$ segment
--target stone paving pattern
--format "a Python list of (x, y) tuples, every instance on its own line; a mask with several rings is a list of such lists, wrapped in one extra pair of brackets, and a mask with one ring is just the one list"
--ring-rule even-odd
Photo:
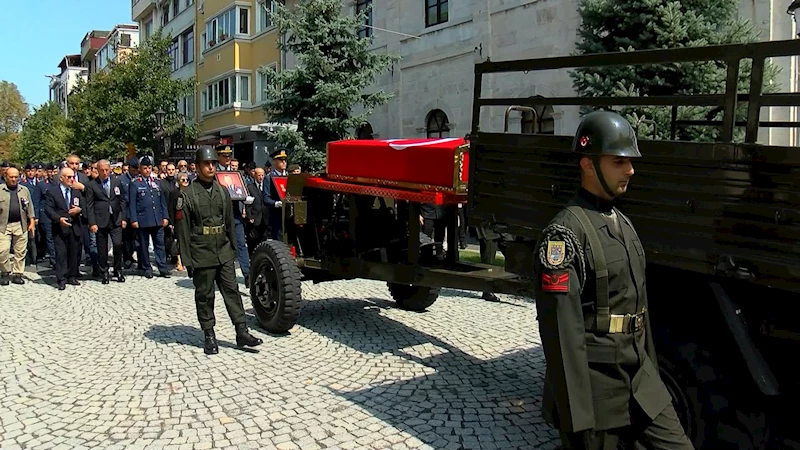
[(183, 277), (150, 280), (132, 275), (125, 284), (88, 281), (60, 292), (31, 272), (26, 285), (0, 287), (0, 449), (126, 448), (203, 449), (219, 448), (258, 449), (525, 449), (558, 447), (557, 434), (542, 421), (539, 403), (544, 366), (535, 319), (535, 307), (530, 301), (503, 296), (503, 303), (486, 303), (474, 292), (447, 290), (425, 314), (396, 310), (383, 283), (362, 280), (303, 285), (304, 305), (298, 325), (286, 335), (275, 337), (257, 328), (248, 297), (243, 297), (252, 328), (265, 342), (252, 353), (236, 349), (232, 326), (217, 293), (217, 334), (221, 345), (220, 354), (209, 358), (202, 351), (202, 334), (196, 322), (191, 281)]

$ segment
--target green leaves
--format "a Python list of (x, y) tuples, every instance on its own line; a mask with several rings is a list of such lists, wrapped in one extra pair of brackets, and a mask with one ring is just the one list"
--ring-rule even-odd
[[(738, 2), (734, 0), (688, 0), (665, 2), (661, 0), (630, 0), (623, 2), (604, 0), (579, 0), (579, 10), (582, 20), (577, 47), (578, 54), (684, 47), (753, 42), (758, 40), (758, 34), (753, 26), (746, 21), (738, 19)], [(726, 68), (724, 64), (716, 62), (679, 63), (642, 66), (587, 68), (576, 69), (571, 74), (575, 90), (582, 96), (634, 96), (721, 93), (725, 86)], [(671, 109), (662, 107), (628, 107), (620, 109), (643, 136), (670, 139)], [(719, 139), (719, 129), (712, 127), (687, 127), (678, 129), (678, 139), (705, 141)], [(679, 107), (678, 120), (721, 120), (721, 112), (702, 107)], [(775, 92), (779, 87), (773, 82), (778, 72), (774, 65), (767, 64), (764, 85), (765, 92)], [(739, 92), (747, 92), (751, 63), (746, 60), (741, 63)], [(744, 118), (746, 108), (744, 104), (737, 113), (739, 121)]]
[(60, 161), (70, 153), (67, 143), (71, 137), (71, 131), (67, 125), (67, 121), (62, 106), (55, 102), (48, 102), (36, 109), (26, 123), (22, 132), (12, 148), (12, 159), (18, 163)]
[[(160, 109), (167, 112), (164, 127), (167, 133), (174, 133), (184, 124), (176, 109), (179, 100), (195, 92), (195, 80), (171, 79), (171, 61), (168, 51), (171, 41), (170, 37), (156, 33), (139, 46), (136, 53), (129, 56), (119, 63), (111, 63), (109, 70), (93, 75), (89, 82), (79, 86), (69, 98), (69, 125), (73, 132), (70, 144), (81, 156), (92, 158), (116, 158), (125, 155), (127, 143), (132, 142), (140, 154), (150, 152), (156, 145), (154, 134), (156, 128), (155, 113)], [(197, 131), (195, 125), (186, 128), (186, 137), (193, 138)]]
[[(297, 144), (288, 146), (294, 149), (292, 160), (311, 170), (318, 170), (324, 167), (325, 147), (328, 142), (345, 138), (349, 130), (357, 128), (364, 124), (374, 108), (384, 104), (391, 98), (391, 94), (380, 92), (365, 93), (376, 77), (387, 70), (399, 57), (370, 51), (371, 39), (357, 36), (366, 18), (365, 13), (354, 16), (342, 15), (340, 0), (307, 0), (294, 7), (279, 6), (273, 22), (287, 35), (281, 48), (294, 54), (297, 59), (297, 67), (279, 72), (269, 69), (263, 69), (274, 82), (267, 90), (269, 98), (263, 108), (269, 122), (297, 124), (297, 131), (285, 130), (270, 137), (279, 141), (288, 139), (288, 134), (297, 134), (290, 139)], [(360, 104), (367, 112), (353, 116), (352, 108)]]

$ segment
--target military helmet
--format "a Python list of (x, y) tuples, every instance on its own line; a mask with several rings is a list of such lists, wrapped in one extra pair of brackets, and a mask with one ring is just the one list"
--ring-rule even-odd
[(196, 152), (195, 159), (196, 163), (207, 161), (218, 161), (218, 157), (217, 153), (213, 148), (209, 147), (199, 148)]
[(584, 116), (579, 125), (573, 141), (573, 151), (580, 154), (592, 156), (607, 155), (633, 158), (637, 158), (642, 156), (639, 150), (635, 131), (629, 122), (619, 114), (609, 111), (594, 111)]

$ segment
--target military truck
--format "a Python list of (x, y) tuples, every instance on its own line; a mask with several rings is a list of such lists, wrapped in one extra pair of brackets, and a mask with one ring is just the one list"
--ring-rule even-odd
[[(648, 295), (661, 372), (686, 431), (698, 448), (768, 448), (793, 430), (800, 378), (794, 365), (800, 349), (800, 148), (756, 143), (759, 129), (798, 128), (800, 122), (761, 121), (762, 107), (800, 107), (799, 93), (763, 93), (765, 62), (772, 58), (800, 55), (800, 41), (775, 41), (763, 43), (642, 51), (478, 63), (475, 67), (474, 99), (471, 130), (468, 222), (486, 224), (513, 237), (506, 254), (506, 272), (526, 273), (526, 263), (540, 232), (579, 187), (576, 157), (571, 152), (573, 130), (564, 130), (564, 135), (514, 132), (508, 123), (519, 110), (536, 121), (546, 108), (561, 105), (586, 109), (649, 105), (660, 106), (671, 112), (670, 140), (654, 140), (640, 134), (641, 159), (634, 162), (635, 174), (620, 207), (632, 220), (646, 249)], [(516, 76), (520, 84), (535, 83), (549, 71), (561, 71), (561, 80), (568, 80), (568, 71), (580, 67), (692, 64), (710, 62), (728, 68), (718, 92), (689, 95), (661, 95), (637, 97), (516, 97), (492, 98), (484, 94), (484, 86), (494, 86), (493, 77)], [(715, 142), (681, 142), (682, 130), (698, 126), (717, 127), (720, 138)], [(704, 107), (722, 120), (678, 120), (681, 107)], [(737, 80), (747, 75), (744, 66), (749, 67), (749, 89), (738, 93)], [(489, 123), (492, 116), (504, 118), (503, 132)]]

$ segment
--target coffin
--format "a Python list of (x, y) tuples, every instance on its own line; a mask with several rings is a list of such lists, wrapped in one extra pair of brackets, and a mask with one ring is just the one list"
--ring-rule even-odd
[(444, 191), (459, 194), (467, 193), (468, 169), (468, 142), (462, 138), (445, 138), (439, 139), (342, 140), (327, 143), (327, 168), (326, 179), (428, 191)]

